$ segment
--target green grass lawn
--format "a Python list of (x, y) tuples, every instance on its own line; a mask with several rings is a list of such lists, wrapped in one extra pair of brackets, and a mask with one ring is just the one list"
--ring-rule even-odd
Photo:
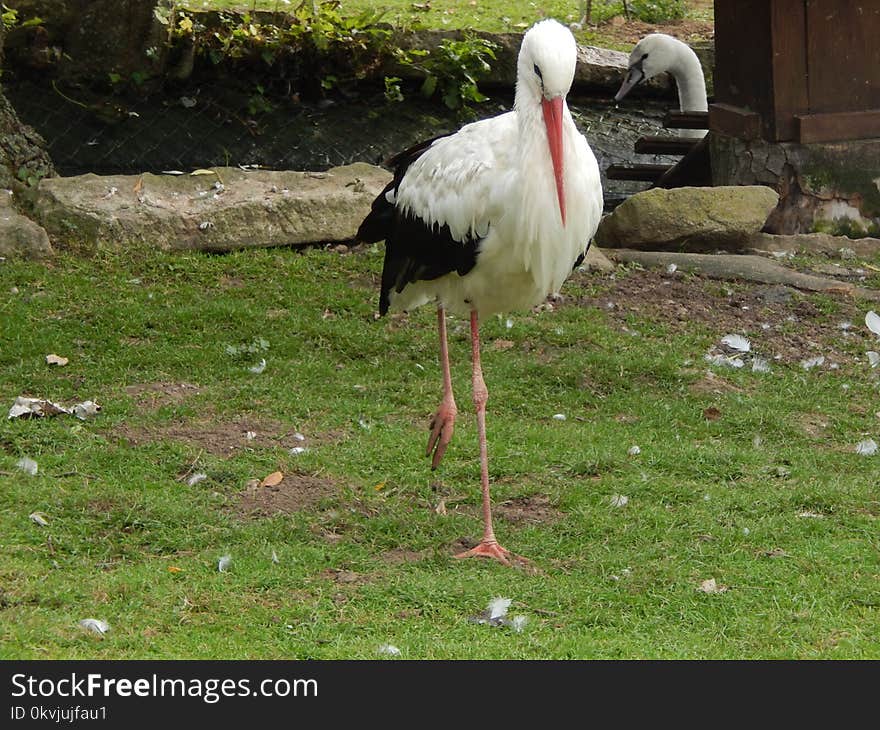
[[(471, 28), (496, 32), (520, 32), (543, 17), (552, 17), (567, 23), (580, 21), (586, 3), (575, 0), (542, 0), (538, 2), (522, 0), (432, 0), (425, 2), (409, 0), (387, 0), (377, 3), (364, 0), (341, 0), (340, 6), (343, 13), (353, 16), (379, 8), (386, 11), (385, 19), (399, 26), (418, 26), (448, 29)], [(196, 9), (218, 9), (257, 10), (283, 12), (299, 4), (301, 0), (207, 0), (188, 0), (181, 5)], [(593, 4), (591, 20), (595, 25), (623, 13), (623, 3), (618, 0), (596, 0)], [(706, 20), (712, 17), (711, 3), (697, 0), (688, 4), (687, 18)], [(601, 31), (588, 27), (577, 34), (583, 42), (600, 42), (604, 39)], [(617, 46), (619, 42), (611, 41), (606, 45)]]
[[(467, 328), (461, 319), (451, 322), (451, 352), (461, 418), (442, 469), (432, 474), (423, 455), (427, 422), (441, 395), (433, 312), (426, 307), (407, 318), (374, 319), (382, 246), (346, 256), (329, 251), (256, 250), (222, 255), (138, 253), (83, 259), (61, 254), (52, 264), (0, 262), (0, 395), (5, 410), (20, 393), (69, 403), (93, 398), (103, 409), (93, 418), (0, 421), (0, 653), (7, 658), (376, 658), (379, 644), (397, 645), (403, 658), (880, 658), (879, 457), (858, 456), (854, 444), (878, 433), (877, 377), (863, 360), (871, 338), (859, 319), (840, 347), (853, 356), (838, 369), (804, 370), (795, 363), (774, 363), (771, 373), (721, 370), (708, 388), (704, 352), (728, 332), (705, 323), (674, 329), (669, 319), (631, 314), (624, 327), (601, 303), (623, 276), (577, 274), (565, 287), (567, 303), (551, 311), (491, 319), (484, 325), (491, 477), (500, 540), (534, 562), (531, 570), (451, 558), (461, 540), (480, 536), (476, 435), (470, 408)], [(511, 613), (528, 617), (523, 632), (469, 622), (496, 595), (513, 599)], [(834, 323), (857, 304), (808, 296), (816, 319)], [(112, 627), (103, 640), (77, 627), (87, 616), (107, 620)], [(253, 484), (278, 469), (286, 476), (277, 490)], [(32, 477), (15, 466), (22, 456), (36, 460), (40, 471)], [(727, 590), (712, 594), (698, 589), (710, 577)], [(45, 364), (49, 352), (70, 358), (63, 368)], [(721, 291), (723, 286), (694, 279), (695, 290)], [(34, 511), (45, 514), (45, 528), (28, 518)], [(612, 506), (614, 494), (628, 497), (626, 506)], [(232, 556), (227, 571), (217, 571), (223, 555)], [(805, 316), (791, 328), (815, 324)], [(263, 373), (248, 370), (265, 358)]]

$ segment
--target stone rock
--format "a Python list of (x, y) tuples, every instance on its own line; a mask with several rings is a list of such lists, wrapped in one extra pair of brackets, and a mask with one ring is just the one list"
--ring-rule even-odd
[(0, 256), (11, 258), (44, 258), (50, 256), (53, 252), (47, 232), (40, 226), (16, 211), (12, 204), (13, 196), (11, 190), (0, 190)]
[(616, 267), (596, 245), (591, 245), (581, 266), (587, 271), (606, 273), (613, 271)]
[(839, 235), (852, 234), (877, 236), (880, 231), (880, 189), (877, 172), (880, 167), (880, 139), (870, 139), (804, 144), (792, 142), (769, 142), (762, 139), (745, 140), (714, 133), (709, 137), (713, 183), (729, 185), (769, 185), (780, 193), (781, 201), (767, 222), (766, 231), (777, 234), (799, 234), (817, 231)]
[(811, 233), (784, 235), (760, 232), (750, 236), (745, 246), (752, 253), (779, 256), (783, 254), (792, 255), (799, 253), (821, 254), (836, 258), (846, 259), (858, 257), (871, 259), (880, 252), (880, 239), (869, 237), (853, 239), (845, 236), (838, 236), (825, 233)]
[(625, 201), (602, 220), (596, 235), (596, 243), (603, 247), (622, 247), (653, 250), (716, 250), (720, 248), (739, 248), (747, 238), (760, 230), (778, 202), (778, 194), (772, 189), (761, 186), (733, 186), (729, 187), (688, 187), (669, 189), (655, 188), (636, 194)]
[(88, 250), (137, 246), (167, 250), (204, 250), (219, 251), (244, 248), (345, 241), (353, 238), (360, 222), (370, 209), (372, 201), (392, 176), (388, 171), (365, 163), (357, 163), (319, 173), (284, 171), (244, 170), (234, 167), (219, 167), (184, 175), (156, 174), (99, 176), (95, 174), (40, 180), (34, 205), (34, 215), (58, 245)]

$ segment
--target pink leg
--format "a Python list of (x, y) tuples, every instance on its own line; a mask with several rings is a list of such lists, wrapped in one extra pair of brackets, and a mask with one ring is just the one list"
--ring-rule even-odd
[(473, 400), (476, 408), (480, 453), (482, 504), (484, 527), (483, 537), (477, 546), (455, 556), (456, 558), (475, 557), (490, 557), (508, 565), (513, 554), (498, 544), (493, 531), (488, 469), (488, 458), (485, 419), (486, 404), (488, 400), (488, 392), (482, 373), (480, 357), (480, 345), (477, 312), (471, 312), (471, 323), (473, 375)]
[(457, 414), (457, 409), (453, 394), (449, 361), (446, 324), (446, 315), (444, 307), (440, 305), (437, 310), (440, 345), (440, 358), (443, 377), (443, 399), (432, 420), (429, 427), (431, 431), (426, 451), (426, 457), (433, 454), (432, 469), (436, 469), (439, 465), (453, 436), (455, 419)]

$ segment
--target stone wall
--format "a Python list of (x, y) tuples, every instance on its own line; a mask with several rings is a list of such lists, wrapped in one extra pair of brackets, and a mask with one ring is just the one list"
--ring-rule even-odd
[(766, 230), (771, 233), (792, 234), (817, 231), (854, 236), (869, 234), (876, 236), (880, 230), (880, 139), (804, 145), (792, 142), (772, 143), (762, 140), (744, 140), (712, 133), (710, 141), (714, 185), (764, 185), (774, 188), (780, 195), (780, 202), (768, 220)]

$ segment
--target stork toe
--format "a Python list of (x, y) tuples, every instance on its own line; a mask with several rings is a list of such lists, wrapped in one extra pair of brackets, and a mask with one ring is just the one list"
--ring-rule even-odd
[(438, 467), (453, 436), (456, 413), (455, 409), (440, 405), (429, 426), (431, 431), (426, 450), (426, 456), (432, 456), (432, 470)]

